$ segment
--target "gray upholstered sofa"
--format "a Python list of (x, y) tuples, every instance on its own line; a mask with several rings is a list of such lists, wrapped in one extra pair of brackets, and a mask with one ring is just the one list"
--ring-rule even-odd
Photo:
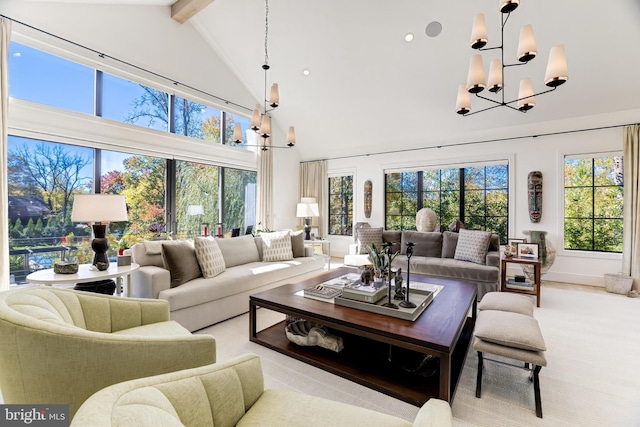
[[(392, 265), (396, 268), (401, 267), (406, 273), (407, 267), (406, 242), (411, 242), (415, 244), (410, 266), (411, 274), (417, 274), (463, 281), (478, 284), (478, 301), (488, 292), (499, 290), (500, 274), (500, 250), (499, 235), (491, 234), (488, 247), (485, 253), (481, 253), (477, 262), (456, 259), (456, 250), (460, 234), (448, 231), (442, 232), (422, 232), (406, 230), (400, 231), (382, 230), (382, 241), (392, 243), (392, 253), (399, 252)], [(349, 247), (350, 254), (345, 257), (345, 265), (362, 265), (367, 263), (367, 255), (363, 254), (357, 243)], [(462, 233), (470, 232), (463, 229)]]
[[(193, 268), (186, 267), (192, 264), (195, 257), (193, 242), (185, 241), (157, 242), (144, 242), (134, 245), (131, 249), (133, 262), (140, 264), (140, 269), (133, 273), (132, 296), (140, 298), (159, 298), (169, 301), (171, 318), (192, 332), (246, 312), (249, 308), (249, 295), (316, 274), (324, 269), (324, 259), (313, 256), (313, 249), (304, 247), (302, 232), (290, 233), (293, 258), (288, 260), (276, 261), (263, 261), (263, 239), (259, 236), (247, 235), (233, 238), (215, 239), (224, 259), (224, 271), (214, 277), (206, 278), (197, 272), (176, 287), (175, 281), (178, 267), (183, 269), (188, 268), (187, 274), (198, 269), (197, 263)], [(163, 258), (163, 244), (181, 244), (181, 250), (185, 256), (167, 267)]]

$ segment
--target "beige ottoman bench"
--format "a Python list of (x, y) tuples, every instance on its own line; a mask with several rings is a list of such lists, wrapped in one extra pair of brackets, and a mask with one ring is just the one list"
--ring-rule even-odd
[[(484, 365), (483, 353), (491, 354), (506, 358), (524, 362), (524, 368), (531, 371), (530, 380), (533, 380), (536, 415), (542, 419), (542, 413), (539, 380), (539, 373), (542, 367), (548, 365), (545, 356), (546, 347), (537, 321), (533, 316), (533, 301), (528, 297), (510, 293), (491, 292), (486, 294), (478, 306), (479, 311), (475, 325), (475, 332), (474, 348), (478, 353), (478, 366), (476, 392), (476, 397), (481, 398), (482, 373)], [(495, 362), (504, 363), (498, 360), (486, 359)]]

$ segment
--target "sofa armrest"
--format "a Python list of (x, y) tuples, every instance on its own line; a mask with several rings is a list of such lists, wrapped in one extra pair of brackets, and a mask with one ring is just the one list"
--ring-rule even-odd
[(425, 403), (418, 412), (413, 424), (414, 427), (444, 427), (453, 426), (453, 420), (451, 408), (448, 402), (438, 399), (432, 398)]
[(349, 244), (348, 249), (348, 254), (351, 255), (355, 255), (359, 254), (359, 250), (358, 246), (360, 246), (356, 243), (352, 244)]
[(486, 260), (485, 264), (488, 266), (500, 268), (501, 256), (499, 251), (489, 251), (486, 256)]
[(170, 288), (170, 272), (163, 268), (155, 266), (142, 266), (139, 269), (132, 273), (132, 296), (139, 298), (148, 298), (157, 299), (160, 292)]

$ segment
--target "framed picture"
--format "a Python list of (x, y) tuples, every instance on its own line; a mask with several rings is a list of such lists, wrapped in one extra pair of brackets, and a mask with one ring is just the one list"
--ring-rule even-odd
[(527, 241), (523, 238), (521, 239), (519, 238), (508, 238), (508, 242), (507, 244), (513, 247), (516, 247), (518, 243), (524, 243)]
[(528, 243), (517, 243), (517, 257), (522, 258), (538, 259), (539, 247), (538, 243)]

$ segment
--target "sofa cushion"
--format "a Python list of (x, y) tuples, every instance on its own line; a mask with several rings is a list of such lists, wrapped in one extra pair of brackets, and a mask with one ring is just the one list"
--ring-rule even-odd
[(459, 235), (458, 233), (447, 231), (442, 233), (443, 237), (442, 254), (442, 258), (454, 258)]
[(401, 245), (400, 254), (406, 255), (406, 243), (411, 242), (415, 244), (413, 251), (413, 255), (416, 256), (435, 257), (440, 258), (442, 249), (442, 234), (438, 232), (421, 232), (417, 231), (403, 230), (401, 237)]
[(491, 232), (487, 231), (460, 229), (458, 240), (455, 253), (454, 259), (462, 261), (469, 261), (478, 264), (485, 264), (489, 243), (491, 236)]
[(485, 310), (478, 312), (474, 335), (482, 340), (505, 346), (510, 347), (533, 351), (546, 351), (546, 346), (539, 327), (537, 320), (531, 316), (515, 313), (491, 310)]
[(376, 228), (361, 228), (357, 230), (358, 254), (367, 254), (370, 247), (375, 244), (377, 248), (381, 248), (383, 243), (383, 227)]
[(293, 255), (290, 232), (288, 231), (281, 231), (283, 232), (261, 233), (263, 252), (263, 261), (267, 262), (280, 261), (284, 261), (293, 259)]
[(294, 258), (303, 257), (305, 256), (304, 237), (304, 230), (293, 232), (290, 233), (291, 239), (291, 243), (293, 255)]
[(196, 237), (194, 241), (194, 245), (197, 259), (202, 271), (202, 276), (206, 278), (214, 277), (226, 270), (224, 258), (220, 249), (216, 241), (213, 237)]
[(170, 287), (174, 288), (186, 282), (202, 276), (201, 270), (197, 260), (193, 243), (188, 241), (167, 241), (162, 243), (162, 255), (165, 269), (169, 270), (171, 279)]
[(259, 262), (260, 258), (253, 235), (244, 235), (233, 238), (224, 238), (216, 240), (224, 258), (226, 269), (235, 266), (252, 262)]

